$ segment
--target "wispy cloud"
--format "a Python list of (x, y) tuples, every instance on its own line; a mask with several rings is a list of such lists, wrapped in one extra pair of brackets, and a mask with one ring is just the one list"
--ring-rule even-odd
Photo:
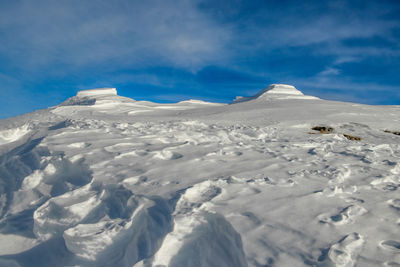
[(340, 72), (340, 70), (335, 68), (329, 67), (326, 68), (326, 69), (317, 74), (317, 76), (322, 77), (330, 76), (334, 75), (338, 75)]
[(169, 64), (195, 69), (222, 59), (227, 56), (224, 52), (224, 46), (230, 39), (230, 33), (221, 26), (216, 24), (196, 8), (196, 3), (192, 1), (181, 0), (175, 1), (129, 1), (125, 0), (113, 1), (61, 1), (40, 0), (36, 1), (23, 1), (18, 4), (10, 4), (2, 7), (0, 13), (3, 36), (7, 41), (0, 46), (1, 52), (14, 58), (21, 67), (33, 69), (39, 67), (44, 67), (55, 64), (66, 64), (72, 67), (79, 67), (91, 64), (108, 64), (139, 67), (158, 64)]

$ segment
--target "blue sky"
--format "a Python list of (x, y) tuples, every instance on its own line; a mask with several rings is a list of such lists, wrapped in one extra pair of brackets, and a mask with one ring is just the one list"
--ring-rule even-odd
[(127, 0), (1, 0), (0, 8), (0, 119), (55, 105), (74, 95), (78, 90), (100, 87), (116, 87), (120, 95), (159, 102), (173, 102), (191, 98), (222, 102), (229, 102), (238, 95), (252, 95), (272, 83), (283, 83), (292, 84), (305, 93), (328, 99), (374, 104), (400, 104), (400, 1), (379, 0), (342, 1), (236, 0), (149, 0), (145, 1)]

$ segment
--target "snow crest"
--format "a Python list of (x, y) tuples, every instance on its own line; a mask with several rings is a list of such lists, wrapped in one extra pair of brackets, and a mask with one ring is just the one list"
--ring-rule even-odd
[(297, 95), (304, 95), (301, 91), (297, 89), (293, 86), (292, 85), (280, 84), (272, 84), (267, 87), (267, 88), (262, 91), (261, 91), (260, 95), (265, 94), (263, 93), (270, 94), (278, 94)]
[(76, 96), (81, 97), (91, 97), (96, 96), (113, 95), (117, 95), (117, 91), (116, 88), (96, 88), (98, 89), (94, 89), (78, 91)]

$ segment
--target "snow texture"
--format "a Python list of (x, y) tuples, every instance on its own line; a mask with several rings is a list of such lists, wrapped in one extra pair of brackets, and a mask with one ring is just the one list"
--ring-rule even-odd
[(400, 266), (400, 237), (398, 233), (400, 222), (400, 135), (400, 106), (372, 106), (323, 100), (303, 94), (291, 85), (271, 85), (253, 97), (244, 98), (230, 105), (191, 100), (170, 104), (160, 104), (118, 96), (113, 88), (83, 91), (55, 107), (0, 121), (0, 266), (133, 266), (137, 267), (162, 266), (251, 266)]

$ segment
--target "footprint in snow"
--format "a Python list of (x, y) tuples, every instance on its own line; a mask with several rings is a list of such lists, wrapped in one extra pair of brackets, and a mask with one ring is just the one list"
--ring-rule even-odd
[(382, 183), (376, 186), (373, 186), (379, 190), (384, 191), (394, 191), (398, 189), (398, 186), (396, 184), (389, 182), (386, 183)]
[(389, 206), (399, 211), (400, 211), (400, 199), (392, 199), (388, 201)]
[(262, 221), (253, 213), (249, 211), (247, 211), (242, 213), (241, 214), (241, 215), (247, 218), (253, 225), (254, 226), (258, 226), (262, 224)]
[(335, 243), (337, 244), (332, 245), (328, 252), (328, 256), (330, 261), (336, 264), (336, 266), (347, 267), (352, 267), (356, 265), (356, 260), (362, 249), (364, 242), (365, 242), (363, 237), (357, 233), (352, 233), (342, 238), (339, 242)]
[(400, 267), (400, 263), (394, 262), (386, 262), (385, 261), (384, 266), (393, 267)]
[(378, 178), (370, 182), (370, 183), (373, 187), (374, 188), (383, 191), (394, 191), (398, 189), (398, 186), (395, 182), (394, 184), (394, 180), (392, 176), (388, 176), (384, 177), (382, 176), (378, 176)]
[(393, 252), (398, 253), (400, 252), (400, 243), (399, 241), (391, 240), (385, 240), (380, 243), (380, 246), (385, 250)]
[(351, 172), (350, 168), (344, 167), (340, 168), (337, 171), (336, 177), (335, 177), (328, 182), (331, 184), (339, 184), (343, 183), (343, 182), (351, 177)]
[(368, 212), (366, 209), (358, 205), (353, 205), (346, 207), (336, 214), (322, 214), (317, 218), (323, 223), (329, 223), (335, 225), (340, 225), (349, 224), (354, 222), (356, 217), (361, 216)]

